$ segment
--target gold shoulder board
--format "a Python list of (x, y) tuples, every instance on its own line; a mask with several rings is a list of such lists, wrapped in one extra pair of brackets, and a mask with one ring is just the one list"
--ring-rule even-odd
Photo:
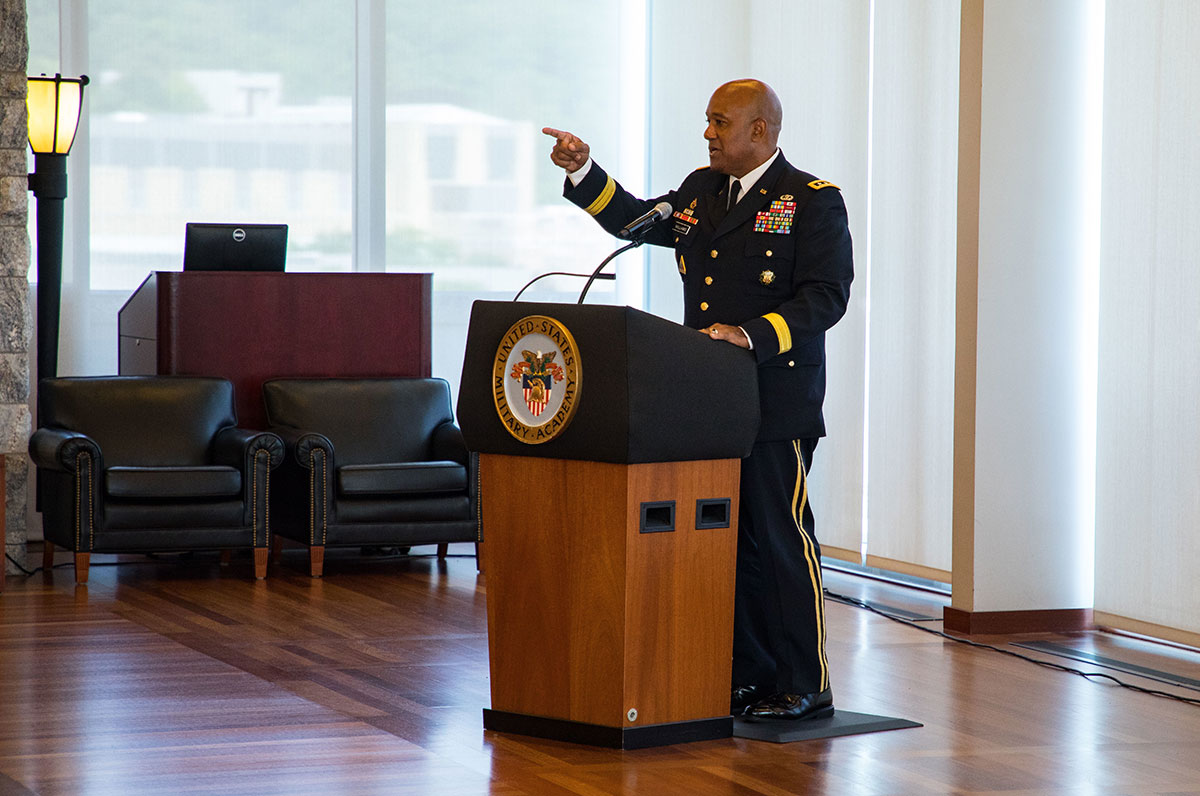
[(823, 188), (831, 187), (838, 188), (838, 186), (829, 181), (817, 179), (807, 184), (812, 190), (819, 190)]

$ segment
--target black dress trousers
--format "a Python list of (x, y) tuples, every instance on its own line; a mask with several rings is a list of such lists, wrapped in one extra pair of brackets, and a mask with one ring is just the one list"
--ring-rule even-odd
[(807, 490), (807, 476), (818, 439), (810, 439), (758, 442), (742, 464), (736, 578), (733, 686), (757, 685), (770, 691), (799, 694), (820, 692), (830, 686), (825, 644), (825, 619), (819, 545), (815, 536), (815, 524)]

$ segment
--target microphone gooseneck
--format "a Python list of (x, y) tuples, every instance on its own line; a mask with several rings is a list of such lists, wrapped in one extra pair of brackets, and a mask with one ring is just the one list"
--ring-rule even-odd
[(626, 225), (617, 235), (620, 239), (630, 240), (659, 222), (671, 216), (672, 206), (667, 202), (663, 201), (658, 203), (648, 212)]
[(642, 245), (644, 240), (639, 238), (623, 246), (609, 254), (596, 268), (585, 284), (576, 304), (582, 304), (591, 285), (594, 280), (601, 277), (601, 272), (608, 263), (618, 255), (628, 250)]
[(580, 273), (557, 271), (552, 271), (538, 275), (525, 284), (510, 301), (515, 301), (519, 300), (521, 295), (531, 286), (542, 279), (553, 276), (565, 276), (581, 278), (590, 278), (604, 280), (615, 280), (615, 274), (607, 274), (591, 275), (584, 273)]

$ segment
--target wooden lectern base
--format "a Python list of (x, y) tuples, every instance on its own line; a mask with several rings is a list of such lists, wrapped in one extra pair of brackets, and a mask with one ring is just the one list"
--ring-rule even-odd
[(730, 738), (733, 731), (733, 717), (728, 714), (724, 717), (637, 727), (610, 727), (483, 709), (483, 728), (490, 730), (590, 745), (627, 750), (639, 749), (681, 743)]
[(486, 540), (481, 547), (486, 575), (492, 708), (485, 712), (485, 728), (623, 748), (727, 737), (733, 732), (729, 715), (739, 459), (638, 464), (621, 464), (484, 454), (480, 456), (481, 502)]

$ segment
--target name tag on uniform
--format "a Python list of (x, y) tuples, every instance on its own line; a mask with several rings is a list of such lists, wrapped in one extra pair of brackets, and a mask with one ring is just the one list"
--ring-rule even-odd
[(698, 223), (698, 218), (694, 217), (692, 209), (682, 211), (677, 211), (673, 213), (673, 218), (676, 219), (673, 232), (678, 235), (685, 235), (689, 234), (694, 225)]
[(776, 200), (772, 202), (766, 210), (760, 211), (756, 214), (754, 228), (754, 232), (762, 232), (782, 234), (790, 233), (797, 203), (793, 201)]

